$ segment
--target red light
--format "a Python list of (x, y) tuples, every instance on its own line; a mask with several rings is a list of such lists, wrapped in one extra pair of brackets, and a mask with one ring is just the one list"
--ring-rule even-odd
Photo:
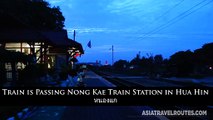
[(81, 54), (78, 53), (77, 52), (74, 56), (75, 59), (77, 57)]

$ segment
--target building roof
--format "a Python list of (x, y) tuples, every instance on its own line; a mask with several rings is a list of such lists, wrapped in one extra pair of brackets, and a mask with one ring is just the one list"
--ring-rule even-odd
[(46, 39), (48, 38), (43, 37), (40, 33), (34, 30), (30, 29), (2, 29), (4, 30), (0, 30), (0, 43), (4, 43), (19, 42), (50, 42)]
[(67, 34), (65, 30), (62, 31), (40, 31), (41, 35), (43, 36), (50, 41), (51, 41), (51, 44), (52, 42), (54, 46), (63, 46), (61, 47), (67, 46), (70, 44), (66, 43), (67, 38), (68, 40)]
[(81, 44), (71, 39), (68, 39), (68, 43), (71, 44), (72, 44), (77, 47), (75, 48), (79, 48), (77, 49), (82, 53), (80, 54), (84, 54), (84, 52), (83, 48)]
[(2, 29), (4, 30), (0, 30), (0, 43), (4, 43), (21, 42), (25, 42), (29, 43), (34, 42), (45, 42), (54, 47), (70, 48), (74, 47), (78, 49), (83, 54), (84, 52), (81, 44), (68, 38), (67, 36), (67, 32), (66, 30), (60, 31), (40, 31), (29, 29)]
[(56, 47), (61, 47), (65, 48), (63, 47), (70, 48), (74, 47), (78, 49), (79, 49), (79, 50), (82, 54), (84, 53), (83, 48), (81, 44), (73, 40), (68, 38), (67, 35), (67, 31), (65, 30), (61, 31), (42, 31), (41, 34), (47, 38), (49, 40), (51, 40), (49, 41), (54, 44), (52, 45)]

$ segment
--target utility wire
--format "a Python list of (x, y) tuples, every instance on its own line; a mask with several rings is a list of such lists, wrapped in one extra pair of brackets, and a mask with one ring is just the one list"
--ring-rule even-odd
[(186, 14), (183, 16), (182, 16), (178, 19), (174, 21), (169, 23), (163, 27), (159, 29), (154, 31), (155, 33), (160, 31), (178, 22), (188, 16), (192, 14), (203, 7), (204, 7), (211, 3), (212, 2), (213, 2), (213, 1), (210, 1), (209, 2), (201, 6), (193, 11), (189, 12), (191, 13)]
[(165, 16), (171, 11), (183, 3), (185, 0), (182, 0), (176, 4), (166, 11), (161, 15), (154, 20), (153, 19), (153, 23), (152, 21), (151, 24), (157, 22), (155, 21), (161, 20), (159, 19)]
[[(168, 27), (168, 26), (173, 24), (179, 21), (195, 12), (203, 7), (204, 7), (212, 2), (213, 2), (212, 0), (201, 6), (200, 5), (206, 1), (207, 0), (204, 0), (200, 2), (184, 12), (183, 12), (177, 16), (166, 23), (159, 26), (159, 27), (152, 30), (145, 35), (139, 38), (141, 39), (146, 37), (149, 36), (149, 35), (159, 31)], [(201, 7), (198, 7), (199, 5)], [(197, 7), (199, 8), (196, 8)]]
[[(170, 12), (183, 3), (185, 0), (181, 0), (181, 1), (174, 5), (175, 6), (170, 7), (170, 9), (169, 9), (162, 14), (150, 23), (151, 24), (155, 23), (163, 17), (165, 16)], [(138, 33), (140, 32), (135, 32)], [(138, 31), (139, 31), (139, 30), (138, 29)]]

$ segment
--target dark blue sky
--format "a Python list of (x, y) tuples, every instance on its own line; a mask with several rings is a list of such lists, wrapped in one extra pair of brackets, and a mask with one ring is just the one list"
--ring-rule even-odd
[[(104, 65), (105, 61), (111, 62), (111, 51), (109, 50), (113, 44), (114, 45), (115, 55), (115, 61), (121, 59), (129, 60), (133, 59), (140, 50), (141, 56), (146, 56), (147, 53), (155, 55), (158, 54), (162, 54), (164, 58), (166, 58), (178, 51), (185, 50), (194, 50), (201, 47), (205, 43), (213, 42), (213, 0), (46, 0), (53, 6), (59, 6), (65, 17), (65, 27), (68, 31), (69, 37), (72, 38), (73, 30), (76, 30), (76, 40), (82, 44), (85, 50), (85, 54), (79, 59), (79, 62), (94, 62), (99, 59)], [(92, 48), (85, 47), (90, 39), (92, 43)]]

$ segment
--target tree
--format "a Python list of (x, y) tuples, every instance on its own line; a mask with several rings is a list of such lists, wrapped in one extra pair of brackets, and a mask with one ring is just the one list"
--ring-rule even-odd
[(132, 65), (136, 65), (139, 66), (140, 62), (140, 55), (138, 54), (137, 53), (135, 58), (131, 60), (130, 64)]
[(162, 55), (157, 55), (155, 56), (154, 57), (154, 64), (153, 62), (154, 66), (154, 72), (155, 74), (159, 74), (162, 73), (163, 69), (162, 66), (163, 68), (163, 60), (164, 62)]
[(213, 51), (212, 53), (213, 49), (213, 43), (207, 43), (209, 44), (204, 44), (201, 49), (198, 49), (194, 51), (196, 58), (197, 60), (198, 58), (199, 62), (202, 62), (202, 64), (209, 65), (213, 65)]
[(194, 51), (195, 61), (196, 66), (195, 67), (195, 72), (198, 73), (204, 74), (208, 72), (208, 71), (210, 72), (212, 71), (209, 71), (209, 67), (212, 67), (213, 65), (213, 43), (207, 43), (209, 44), (205, 44), (201, 47), (203, 48), (197, 49)]
[(156, 55), (154, 58), (154, 63), (159, 65), (160, 64), (164, 63), (163, 62), (163, 59), (162, 55)]
[(193, 59), (194, 61), (194, 56), (193, 52), (192, 52), (189, 50), (185, 51), (180, 51), (174, 54), (170, 57), (170, 61), (173, 66), (174, 64), (175, 69), (176, 67), (176, 72), (177, 76), (182, 77), (187, 76), (191, 73), (192, 73), (194, 68), (194, 64)]
[(129, 63), (127, 62), (129, 61), (123, 60), (118, 60), (120, 61), (116, 61), (113, 66), (117, 69), (123, 69), (127, 67)]
[[(60, 7), (55, 7), (51, 8), (47, 2), (42, 0), (1, 0), (0, 3), (0, 17), (2, 13), (3, 14), (6, 14), (11, 17), (24, 24), (28, 27), (38, 29), (44, 29), (59, 30), (63, 29), (64, 25), (65, 18), (63, 16), (59, 8)], [(7, 19), (3, 21), (7, 21), (8, 18), (4, 17), (2, 18), (1, 16), (1, 19)], [(8, 23), (8, 26), (16, 28), (16, 26), (10, 26)]]

